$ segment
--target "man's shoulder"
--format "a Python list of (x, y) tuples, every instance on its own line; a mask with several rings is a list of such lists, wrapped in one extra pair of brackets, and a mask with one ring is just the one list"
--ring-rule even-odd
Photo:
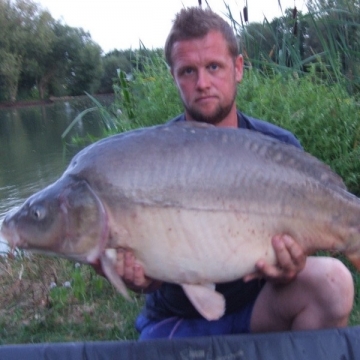
[(180, 114), (177, 116), (167, 121), (167, 123), (179, 122), (180, 121), (185, 121), (185, 114), (183, 113), (181, 114)]
[(263, 120), (257, 119), (244, 114), (238, 111), (239, 125), (240, 128), (245, 128), (259, 132), (272, 137), (283, 142), (291, 144), (297, 147), (302, 148), (301, 144), (295, 136), (289, 131), (274, 124), (272, 124)]

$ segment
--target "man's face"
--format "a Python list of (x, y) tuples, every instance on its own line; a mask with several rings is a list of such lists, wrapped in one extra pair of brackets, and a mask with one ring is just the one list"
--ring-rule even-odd
[(225, 40), (222, 34), (217, 31), (211, 31), (204, 38), (174, 42), (172, 53), (173, 65), (171, 71), (180, 93), (181, 98), (185, 108), (187, 120), (193, 120), (216, 124), (225, 119), (232, 111), (236, 111), (236, 106), (235, 101), (237, 84), (242, 78), (243, 60), (240, 55), (234, 60), (230, 54)]

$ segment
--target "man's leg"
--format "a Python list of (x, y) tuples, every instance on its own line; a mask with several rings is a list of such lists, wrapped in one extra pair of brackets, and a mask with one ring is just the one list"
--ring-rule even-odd
[(353, 305), (354, 291), (353, 279), (350, 272), (339, 260), (329, 257), (308, 257), (304, 270), (299, 273), (295, 280), (285, 285), (275, 285), (267, 282), (261, 291), (254, 305), (250, 328), (252, 332), (261, 332), (295, 330), (315, 329), (346, 326)]
[(208, 336), (225, 335), (237, 333), (248, 333), (249, 331), (250, 318), (253, 306), (253, 304), (249, 304), (245, 307), (235, 313), (225, 315), (219, 319), (214, 321), (208, 321), (202, 317), (187, 319), (177, 317), (173, 317), (157, 321), (152, 321), (142, 314), (139, 315), (136, 321), (136, 328), (140, 335), (139, 340), (145, 340), (163, 338), (168, 338), (168, 339), (185, 337)]

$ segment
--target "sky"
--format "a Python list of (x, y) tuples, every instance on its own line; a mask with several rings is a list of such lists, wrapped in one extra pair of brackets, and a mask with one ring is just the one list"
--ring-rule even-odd
[[(197, 6), (199, 0), (35, 0), (43, 10), (48, 10), (54, 19), (59, 20), (72, 27), (81, 28), (90, 33), (92, 38), (102, 49), (105, 54), (113, 49), (123, 50), (131, 48), (135, 49), (139, 48), (140, 40), (148, 49), (163, 48), (168, 33), (175, 15), (182, 7)], [(282, 16), (278, 0), (224, 0), (230, 7), (234, 17), (239, 15), (247, 1), (249, 22), (262, 22), (265, 16), (269, 21), (276, 16)], [(298, 10), (306, 12), (305, 0), (280, 0), (283, 9), (296, 6)], [(225, 18), (227, 12), (223, 0), (206, 0), (211, 8)], [(203, 6), (207, 3), (202, 0)]]

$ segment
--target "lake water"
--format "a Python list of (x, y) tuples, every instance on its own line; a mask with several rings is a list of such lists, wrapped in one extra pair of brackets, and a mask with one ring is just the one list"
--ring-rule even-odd
[[(74, 100), (57, 102), (48, 105), (0, 109), (0, 226), (7, 211), (21, 204), (27, 197), (51, 183), (59, 177), (67, 166), (70, 160), (81, 148), (73, 146), (65, 146), (60, 136), (68, 126), (81, 111), (94, 106), (92, 102), (86, 96)], [(99, 112), (90, 112), (73, 128), (66, 138), (67, 142), (71, 143), (71, 136), (76, 135), (84, 136), (88, 134), (95, 136), (101, 136), (102, 129)], [(101, 97), (97, 99), (105, 106), (111, 102), (111, 97)], [(3, 239), (0, 238), (0, 251), (4, 249), (2, 245)]]

